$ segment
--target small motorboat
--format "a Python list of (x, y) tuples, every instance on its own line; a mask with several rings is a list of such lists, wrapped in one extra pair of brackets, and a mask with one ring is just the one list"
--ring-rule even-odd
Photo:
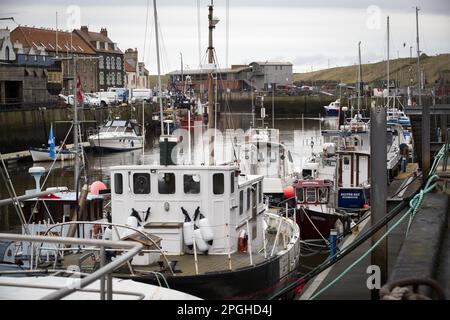
[[(49, 161), (53, 161), (53, 160), (50, 154), (50, 148), (35, 148), (33, 147), (29, 149), (33, 162)], [(55, 152), (55, 156), (56, 160), (60, 161), (61, 160), (72, 160), (76, 157), (76, 152), (71, 150), (65, 149), (56, 148)]]
[(325, 112), (326, 112), (326, 116), (335, 117), (339, 116), (340, 108), (340, 99), (335, 100), (337, 101), (331, 102), (328, 106), (324, 106)]

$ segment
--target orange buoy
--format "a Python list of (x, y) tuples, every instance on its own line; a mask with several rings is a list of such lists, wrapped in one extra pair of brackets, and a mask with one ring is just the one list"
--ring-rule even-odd
[(289, 199), (294, 197), (295, 195), (295, 190), (293, 186), (287, 186), (287, 187), (283, 189), (283, 194), (285, 199)]
[(94, 195), (99, 195), (99, 191), (107, 189), (106, 185), (102, 182), (100, 181), (96, 181), (92, 183), (90, 187), (90, 192)]

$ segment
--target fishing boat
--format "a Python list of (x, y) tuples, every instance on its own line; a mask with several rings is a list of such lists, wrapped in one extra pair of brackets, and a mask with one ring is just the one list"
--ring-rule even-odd
[(65, 148), (65, 144), (63, 142), (61, 146), (55, 147), (55, 139), (53, 130), (53, 126), (52, 124), (49, 133), (48, 144), (48, 148), (44, 145), (40, 148), (33, 147), (29, 149), (33, 162), (55, 161), (68, 160), (73, 160), (77, 153), (73, 150), (69, 150)]
[(104, 149), (114, 151), (127, 151), (142, 148), (144, 139), (141, 127), (134, 119), (129, 120), (115, 119), (113, 120), (108, 120), (104, 125), (99, 128), (98, 132), (93, 133), (88, 136), (88, 140), (92, 148)]
[(330, 103), (329, 105), (325, 106), (324, 107), (326, 115), (327, 116), (331, 117), (335, 117), (339, 116), (340, 110), (340, 99), (338, 99), (335, 101)]
[(56, 159), (56, 161), (72, 160), (74, 159), (76, 154), (74, 151), (60, 148), (59, 147), (55, 148), (55, 154), (53, 159), (51, 156), (50, 148), (37, 148), (33, 147), (29, 149), (33, 162), (55, 161), (54, 160)]

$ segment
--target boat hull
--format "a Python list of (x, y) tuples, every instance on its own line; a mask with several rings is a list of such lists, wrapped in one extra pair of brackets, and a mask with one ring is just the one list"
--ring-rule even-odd
[[(33, 148), (29, 150), (33, 161), (35, 162), (54, 161), (54, 159), (51, 159), (48, 149), (38, 148)], [(68, 160), (72, 160), (74, 159), (76, 154), (74, 152), (67, 150), (63, 150), (59, 152), (55, 152), (55, 156), (57, 161)]]
[[(284, 255), (275, 257), (267, 260), (258, 265), (252, 267), (248, 267), (232, 271), (227, 270), (205, 274), (192, 276), (165, 276), (170, 288), (196, 296), (204, 299), (213, 300), (246, 299), (267, 299), (289, 282), (297, 279), (297, 275), (299, 259), (298, 253), (295, 250)], [(126, 277), (137, 281), (152, 284), (158, 283), (153, 275), (137, 276), (131, 276)], [(283, 270), (286, 270), (287, 264), (294, 262), (291, 266), (291, 270), (287, 273), (283, 275)]]
[(338, 117), (339, 115), (339, 110), (337, 109), (329, 109), (325, 108), (326, 114), (326, 116), (331, 117)]
[[(296, 220), (300, 228), (300, 239), (305, 240), (322, 239), (322, 236), (327, 239), (329, 238), (330, 234), (330, 230), (335, 228), (337, 220), (341, 220), (340, 221), (344, 227), (344, 234), (350, 229), (350, 217), (344, 217), (332, 214), (319, 212), (305, 208), (303, 209), (297, 210)], [(311, 222), (311, 220), (314, 224), (314, 227)]]
[(143, 141), (143, 137), (128, 137), (106, 138), (102, 138), (98, 139), (90, 137), (88, 140), (92, 148), (109, 150), (114, 151), (125, 151), (138, 149), (142, 148)]

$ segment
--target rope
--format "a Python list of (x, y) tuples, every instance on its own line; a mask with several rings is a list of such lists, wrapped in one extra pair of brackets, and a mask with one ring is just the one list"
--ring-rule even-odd
[[(390, 234), (406, 217), (410, 216), (410, 218), (406, 235), (407, 236), (411, 222), (415, 215), (423, 200), (425, 194), (430, 192), (436, 187), (437, 183), (435, 182), (439, 177), (433, 174), (433, 175), (429, 177), (424, 188), (419, 191), (419, 193), (414, 196), (409, 203), (410, 207), (405, 214), (388, 229), (386, 233), (385, 233), (364, 253), (340, 274), (328, 284), (312, 296), (309, 300), (313, 300), (316, 298), (322, 293), (331, 287), (350, 271), (354, 267), (366, 257)], [(432, 166), (430, 172), (434, 173), (440, 160), (441, 160), (444, 154), (444, 145), (440, 150), (435, 158)]]

